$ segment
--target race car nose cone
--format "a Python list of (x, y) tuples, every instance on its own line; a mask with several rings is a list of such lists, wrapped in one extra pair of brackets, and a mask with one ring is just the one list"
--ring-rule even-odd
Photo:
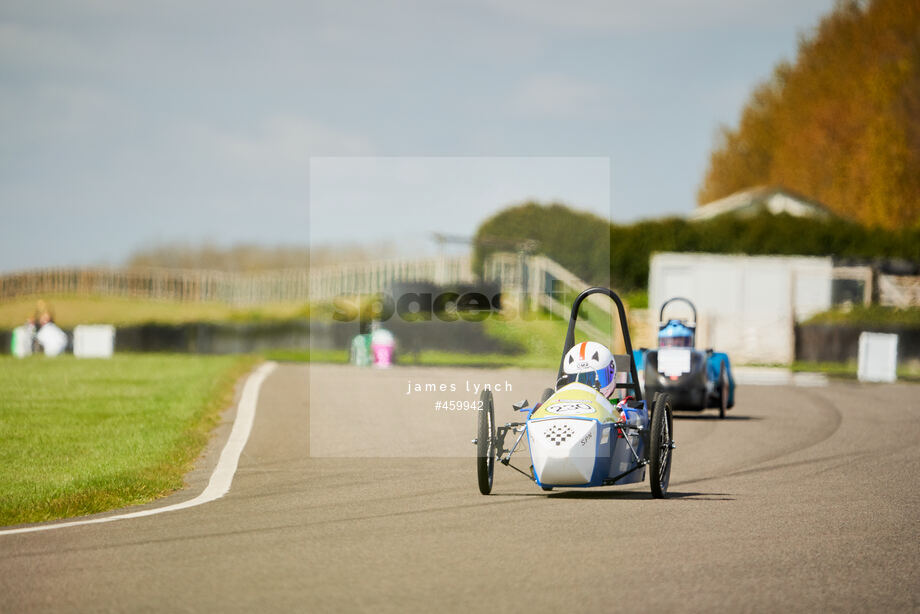
[(533, 421), (528, 424), (529, 441), (535, 474), (543, 485), (577, 485), (589, 483), (593, 474), (596, 456), (597, 440), (597, 421), (593, 420), (560, 418)]

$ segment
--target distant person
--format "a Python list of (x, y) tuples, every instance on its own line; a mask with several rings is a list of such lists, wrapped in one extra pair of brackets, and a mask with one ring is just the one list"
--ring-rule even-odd
[(49, 306), (43, 299), (39, 299), (36, 303), (33, 315), (30, 320), (33, 324), (37, 324), (39, 322), (43, 315), (47, 314), (53, 321), (53, 317), (51, 310)]
[(376, 322), (370, 337), (371, 337), (370, 345), (374, 366), (380, 368), (387, 368), (391, 366), (393, 357), (393, 353), (395, 346), (395, 339), (392, 333), (386, 329), (380, 328)]
[(53, 322), (53, 317), (50, 310), (46, 309), (39, 317), (39, 327), (35, 337), (40, 345), (43, 352), (48, 356), (56, 356), (62, 353), (66, 348), (68, 344), (68, 335)]
[[(41, 353), (42, 349), (40, 344), (36, 337), (36, 333), (40, 327), (39, 323), (44, 313), (50, 313), (47, 303), (43, 299), (39, 299), (36, 303), (32, 316), (28, 318), (26, 326), (30, 330), (31, 348), (31, 353), (36, 354)], [(51, 319), (53, 320), (53, 315)]]
[(370, 334), (359, 334), (354, 337), (351, 344), (350, 355), (350, 363), (359, 366), (368, 366), (372, 364), (372, 360), (370, 348)]

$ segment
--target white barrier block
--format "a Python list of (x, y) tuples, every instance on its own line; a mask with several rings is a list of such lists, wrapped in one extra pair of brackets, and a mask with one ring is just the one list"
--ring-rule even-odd
[(892, 382), (896, 381), (898, 334), (893, 334), (862, 332), (859, 338), (858, 363), (858, 380), (866, 382)]
[(66, 350), (68, 343), (68, 335), (53, 322), (50, 322), (40, 327), (36, 334), (36, 338), (42, 347), (42, 351), (45, 356), (53, 357), (62, 353)]
[(12, 332), (11, 345), (11, 354), (18, 358), (22, 358), (32, 354), (32, 337), (34, 330), (28, 326), (25, 325), (14, 328)]
[(85, 358), (110, 358), (114, 351), (115, 328), (111, 325), (79, 325), (74, 328), (73, 352), (76, 357)]

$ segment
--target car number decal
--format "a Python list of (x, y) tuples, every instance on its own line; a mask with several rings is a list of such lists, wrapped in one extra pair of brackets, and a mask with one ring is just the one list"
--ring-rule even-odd
[(691, 362), (691, 352), (687, 349), (662, 349), (658, 351), (658, 371), (667, 376), (678, 376), (690, 372)]
[(558, 401), (546, 407), (547, 412), (561, 415), (584, 414), (595, 413), (595, 408), (591, 405), (585, 402), (569, 401)]

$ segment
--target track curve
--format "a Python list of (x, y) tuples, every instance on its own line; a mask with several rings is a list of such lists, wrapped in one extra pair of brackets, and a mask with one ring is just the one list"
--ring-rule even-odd
[(648, 610), (652, 611), (755, 610), (915, 611), (920, 604), (918, 492), (914, 485), (920, 468), (920, 386), (870, 386), (836, 382), (825, 388), (740, 387), (737, 406), (721, 421), (713, 413), (678, 415), (670, 500), (651, 500), (647, 482), (632, 488), (541, 491), (521, 475), (498, 465), (492, 497), (478, 494), (474, 464), (475, 417), (468, 413), (439, 414), (431, 407), (437, 398), (472, 398), (472, 394), (405, 394), (409, 381), (464, 384), (500, 380), (513, 382), (513, 391), (495, 392), (497, 422), (511, 419), (510, 402), (538, 395), (553, 373), (515, 370), (435, 369), (356, 371), (350, 367), (281, 365), (263, 384), (255, 423), (229, 494), (204, 506), (153, 517), (32, 534), (5, 536), (0, 544), (0, 590), (4, 610), (280, 610), (469, 611)]

